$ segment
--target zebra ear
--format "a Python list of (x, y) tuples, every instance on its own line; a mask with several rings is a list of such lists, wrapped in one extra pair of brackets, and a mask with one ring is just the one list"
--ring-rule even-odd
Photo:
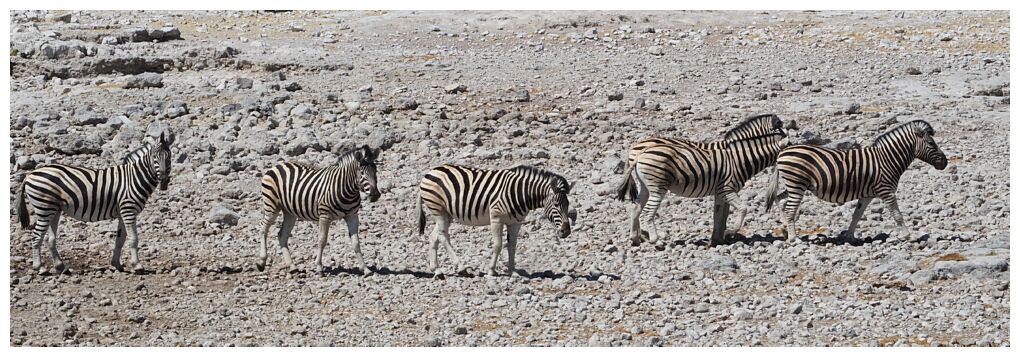
[(919, 137), (924, 137), (925, 135), (929, 135), (934, 133), (930, 133), (928, 128), (914, 126), (914, 130), (915, 134)]

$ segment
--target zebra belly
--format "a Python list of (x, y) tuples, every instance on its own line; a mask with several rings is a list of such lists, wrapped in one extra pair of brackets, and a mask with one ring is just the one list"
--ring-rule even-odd
[(839, 205), (858, 199), (870, 197), (874, 197), (874, 195), (866, 193), (862, 194), (858, 194), (857, 192), (848, 192), (844, 193), (838, 192), (819, 192), (818, 190), (814, 190), (812, 193), (821, 200)]
[(102, 210), (97, 214), (88, 215), (85, 209), (72, 210), (67, 203), (64, 203), (61, 208), (64, 216), (71, 217), (84, 222), (95, 222), (113, 219), (119, 217), (119, 213), (117, 209), (109, 210)]
[(714, 195), (715, 190), (711, 189), (700, 191), (696, 190), (699, 188), (695, 185), (675, 185), (670, 188), (670, 191), (679, 196), (687, 198), (700, 198)]
[(488, 225), (492, 222), (488, 213), (489, 212), (484, 212), (476, 217), (452, 217), (454, 222), (466, 225), (473, 226), (483, 226)]
[[(282, 211), (286, 214), (295, 216), (298, 221), (319, 221), (321, 214), (318, 210), (309, 212), (297, 212), (285, 206)], [(327, 218), (331, 221), (344, 218), (349, 215), (356, 214), (358, 210), (357, 208), (345, 213), (342, 209), (327, 212)]]

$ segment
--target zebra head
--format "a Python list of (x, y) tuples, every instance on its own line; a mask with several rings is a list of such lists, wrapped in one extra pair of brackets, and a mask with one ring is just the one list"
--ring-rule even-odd
[(358, 164), (359, 180), (362, 192), (368, 194), (370, 202), (375, 202), (379, 199), (381, 195), (377, 185), (377, 160), (380, 150), (374, 150), (364, 145), (354, 151), (354, 158)]
[(726, 132), (724, 136), (724, 141), (735, 141), (742, 140), (774, 133), (785, 133), (782, 128), (783, 124), (777, 115), (773, 114), (765, 114), (750, 117)]
[(571, 188), (568, 182), (562, 177), (558, 175), (551, 175), (551, 179), (549, 182), (549, 191), (543, 203), (545, 216), (558, 227), (559, 234), (556, 239), (569, 237), (571, 231), (571, 224), (569, 214), (569, 202), (568, 195)]
[(935, 132), (932, 126), (928, 123), (922, 120), (911, 121), (913, 128), (913, 132), (917, 139), (915, 140), (914, 155), (918, 158), (934, 167), (938, 170), (943, 170), (948, 164), (947, 158), (943, 151), (939, 148), (934, 139)]
[(166, 190), (170, 179), (171, 161), (170, 145), (174, 142), (174, 135), (171, 133), (168, 137), (165, 133), (161, 133), (155, 148), (149, 151), (149, 161), (151, 168), (158, 178), (159, 188), (162, 192)]

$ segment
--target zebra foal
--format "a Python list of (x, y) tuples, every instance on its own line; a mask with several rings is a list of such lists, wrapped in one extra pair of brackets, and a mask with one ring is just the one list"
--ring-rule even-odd
[[(121, 271), (120, 255), (126, 238), (130, 249), (130, 260), (135, 271), (142, 271), (138, 252), (137, 217), (156, 188), (166, 190), (169, 182), (171, 163), (170, 145), (175, 141), (172, 132), (168, 136), (164, 131), (155, 142), (149, 136), (143, 141), (143, 145), (129, 154), (120, 165), (102, 169), (91, 169), (59, 164), (46, 165), (32, 171), (24, 179), (16, 204), (18, 218), (23, 228), (29, 228), (31, 216), (35, 218), (32, 246), (32, 268), (45, 272), (41, 267), (41, 242), (49, 229), (50, 237), (47, 242), (55, 270), (60, 274), (67, 268), (57, 251), (56, 244), (60, 219), (63, 214), (85, 222), (93, 222), (119, 218), (119, 227), (110, 265)], [(29, 206), (33, 209), (30, 218)]]
[(319, 273), (323, 268), (322, 258), (332, 222), (338, 218), (345, 221), (357, 261), (364, 275), (371, 274), (362, 255), (358, 233), (358, 212), (361, 206), (361, 192), (368, 194), (370, 202), (375, 202), (381, 195), (377, 187), (376, 170), (379, 151), (371, 149), (366, 145), (340, 156), (337, 164), (321, 169), (304, 163), (288, 162), (277, 165), (262, 176), (261, 188), (264, 224), (256, 265), (259, 271), (264, 271), (267, 258), (267, 241), (270, 230), (277, 216), (283, 212), (283, 221), (278, 237), (281, 253), (290, 271), (296, 271), (288, 245), (288, 239), (296, 221), (318, 221), (320, 237), (316, 262)]
[(486, 170), (454, 165), (444, 165), (433, 168), (425, 174), (419, 185), (420, 193), (418, 202), (419, 234), (424, 235), (427, 215), (435, 217), (436, 225), (430, 239), (428, 259), (428, 269), (439, 274), (438, 261), (438, 247), (441, 241), (457, 266), (457, 271), (463, 273), (466, 269), (450, 243), (448, 230), (452, 221), (472, 226), (490, 225), (493, 251), (488, 269), (488, 275), (496, 275), (495, 269), (501, 253), (504, 225), (506, 229), (509, 273), (515, 273), (515, 259), (517, 236), (523, 221), (531, 210), (543, 208), (545, 216), (558, 227), (557, 241), (570, 235), (571, 227), (568, 217), (570, 184), (561, 176), (548, 171), (528, 166), (519, 166), (504, 170)]
[(843, 234), (852, 238), (865, 209), (875, 197), (882, 199), (899, 228), (906, 229), (895, 195), (900, 178), (914, 160), (919, 159), (942, 171), (947, 165), (947, 159), (934, 140), (935, 131), (930, 124), (922, 120), (915, 120), (903, 124), (877, 137), (870, 147), (848, 150), (837, 150), (811, 145), (794, 145), (783, 150), (777, 157), (777, 169), (770, 182), (766, 197), (766, 211), (770, 210), (778, 196), (781, 180), (786, 190), (786, 198), (783, 208), (783, 219), (785, 234), (788, 240), (793, 234), (795, 243), (799, 241), (796, 221), (805, 192), (809, 191), (824, 201), (839, 204), (858, 199), (849, 227)]

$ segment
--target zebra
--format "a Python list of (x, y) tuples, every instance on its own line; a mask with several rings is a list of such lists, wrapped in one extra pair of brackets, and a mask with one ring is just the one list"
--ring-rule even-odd
[[(782, 122), (776, 114), (760, 114), (746, 118), (724, 134), (721, 141), (711, 142), (701, 142), (683, 139), (663, 138), (650, 138), (634, 143), (627, 152), (627, 161), (622, 170), (627, 171), (633, 164), (637, 156), (649, 149), (661, 145), (692, 145), (704, 149), (720, 149), (725, 148), (727, 142), (768, 134), (782, 128)], [(633, 199), (634, 193), (626, 192), (630, 196), (618, 195), (617, 199), (621, 201), (628, 199)], [(621, 185), (626, 185), (626, 181), (631, 179), (628, 174)]]
[(360, 192), (368, 194), (370, 203), (377, 201), (381, 195), (377, 185), (377, 161), (380, 151), (364, 145), (340, 156), (336, 164), (321, 169), (305, 163), (287, 162), (276, 165), (261, 177), (261, 192), (264, 217), (264, 227), (256, 263), (257, 270), (264, 271), (267, 258), (267, 239), (271, 228), (278, 215), (283, 211), (283, 222), (279, 231), (278, 240), (282, 255), (291, 272), (297, 271), (288, 248), (288, 239), (296, 221), (317, 221), (319, 225), (319, 241), (316, 262), (319, 273), (323, 272), (322, 259), (332, 221), (342, 218), (345, 222), (355, 255), (363, 274), (372, 275), (363, 258), (358, 233), (358, 212), (361, 206)]
[(59, 274), (66, 272), (66, 266), (56, 248), (60, 218), (64, 215), (86, 222), (94, 222), (119, 218), (118, 232), (110, 265), (119, 271), (123, 271), (120, 256), (126, 238), (130, 251), (130, 261), (136, 273), (143, 270), (138, 251), (137, 218), (151, 195), (157, 187), (162, 191), (166, 190), (170, 179), (171, 163), (170, 145), (174, 142), (174, 134), (163, 131), (156, 142), (150, 137), (145, 138), (141, 147), (134, 150), (125, 157), (121, 165), (100, 169), (91, 169), (59, 164), (45, 165), (30, 172), (23, 181), (17, 201), (17, 215), (22, 227), (27, 229), (30, 225), (29, 205), (35, 220), (32, 245), (32, 268), (44, 274), (41, 262), (41, 244), (48, 227), (50, 235), (47, 243), (55, 270)]
[(725, 233), (727, 217), (730, 205), (739, 212), (737, 230), (743, 226), (746, 210), (738, 195), (739, 191), (753, 175), (774, 164), (776, 156), (783, 147), (790, 144), (780, 122), (769, 132), (709, 145), (697, 145), (686, 143), (677, 145), (663, 144), (646, 149), (635, 158), (635, 163), (626, 171), (624, 181), (617, 190), (618, 198), (632, 196), (637, 204), (631, 211), (631, 243), (638, 244), (642, 239), (642, 226), (646, 226), (650, 242), (658, 242), (658, 235), (653, 219), (667, 190), (684, 197), (693, 198), (715, 196), (715, 225), (709, 245), (719, 244)]
[(441, 241), (457, 266), (457, 272), (467, 271), (451, 245), (448, 232), (451, 223), (456, 222), (472, 226), (489, 225), (492, 233), (492, 255), (488, 270), (488, 275), (496, 275), (496, 267), (502, 248), (502, 234), (505, 225), (507, 230), (508, 267), (510, 274), (515, 274), (515, 256), (518, 233), (525, 218), (531, 210), (542, 207), (546, 218), (558, 227), (557, 242), (571, 233), (571, 224), (568, 218), (570, 184), (560, 175), (541, 169), (523, 165), (501, 170), (487, 170), (449, 164), (436, 167), (426, 173), (419, 184), (420, 192), (418, 203), (419, 235), (425, 234), (426, 215), (435, 216), (436, 226), (430, 238), (430, 248), (428, 258), (428, 269), (437, 274), (442, 274), (438, 266), (438, 247)]
[(865, 209), (874, 198), (881, 198), (899, 228), (906, 229), (895, 194), (900, 178), (914, 159), (919, 159), (931, 165), (938, 170), (943, 170), (947, 165), (947, 159), (934, 140), (935, 131), (929, 123), (923, 120), (915, 120), (900, 125), (876, 138), (871, 146), (853, 150), (835, 150), (812, 145), (793, 145), (780, 152), (777, 159), (776, 170), (769, 184), (766, 197), (766, 211), (770, 210), (779, 195), (780, 178), (784, 181), (786, 199), (783, 208), (784, 233), (787, 239), (794, 235), (793, 243), (798, 243), (796, 221), (805, 192), (809, 191), (824, 201), (840, 204), (856, 199), (857, 203), (849, 226), (841, 235), (852, 238)]

